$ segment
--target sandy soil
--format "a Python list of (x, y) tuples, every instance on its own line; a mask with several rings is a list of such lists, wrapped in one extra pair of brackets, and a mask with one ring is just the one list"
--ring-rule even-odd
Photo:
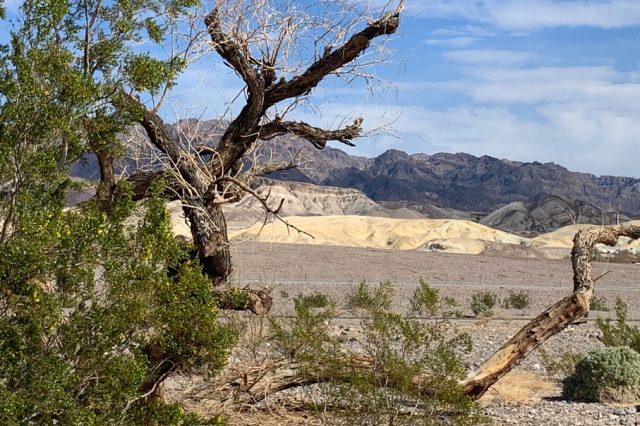
[[(314, 245), (248, 242), (233, 243), (234, 278), (236, 284), (270, 288), (275, 303), (272, 315), (285, 315), (291, 312), (294, 297), (299, 294), (325, 293), (339, 302), (363, 279), (374, 285), (388, 279), (396, 284), (395, 310), (406, 310), (406, 303), (421, 277), (440, 290), (441, 294), (456, 298), (467, 318), (454, 321), (455, 329), (471, 334), (474, 350), (464, 359), (470, 370), (476, 368), (532, 318), (572, 291), (572, 272), (569, 260), (550, 260), (504, 257), (504, 251), (488, 256)], [(600, 404), (585, 404), (569, 403), (561, 399), (561, 378), (547, 370), (543, 357), (536, 351), (491, 389), (480, 401), (496, 425), (629, 425), (640, 424), (640, 407), (619, 407)], [(594, 263), (594, 276), (604, 275), (597, 283), (596, 296), (606, 298), (611, 309), (616, 296), (626, 299), (631, 319), (640, 320), (640, 265)], [(584, 353), (600, 346), (599, 332), (592, 319), (599, 316), (609, 316), (611, 312), (591, 312), (588, 322), (571, 326), (545, 343), (542, 347), (552, 359), (557, 359), (566, 352)], [(502, 297), (510, 291), (527, 291), (531, 298), (531, 304), (526, 310), (496, 309), (494, 318), (487, 320), (472, 319), (469, 304), (472, 292), (489, 289)], [(231, 425), (319, 425), (318, 419), (299, 412), (290, 412), (276, 405), (268, 411), (233, 413)], [(191, 410), (210, 415), (206, 401), (185, 397), (194, 386), (206, 387), (206, 381), (199, 384), (190, 377), (170, 379), (167, 392)], [(357, 334), (359, 320), (344, 312), (338, 322), (345, 328)]]
[[(339, 301), (358, 283), (364, 280), (374, 285), (388, 279), (396, 284), (397, 307), (400, 311), (421, 277), (437, 288), (445, 295), (456, 298), (467, 309), (472, 292), (480, 290), (492, 290), (500, 296), (507, 295), (509, 291), (527, 290), (532, 298), (530, 307), (522, 312), (497, 310), (496, 317), (534, 316), (572, 291), (572, 272), (569, 260), (534, 259), (435, 253), (423, 251), (403, 251), (329, 246), (271, 243), (243, 242), (234, 244), (232, 252), (235, 268), (234, 278), (237, 283), (270, 287), (278, 310), (289, 310), (292, 298), (297, 295), (321, 292), (330, 295)], [(596, 296), (606, 298), (611, 309), (618, 294), (627, 301), (631, 318), (640, 320), (640, 265), (595, 262), (594, 267), (594, 276), (605, 274), (597, 283)]]

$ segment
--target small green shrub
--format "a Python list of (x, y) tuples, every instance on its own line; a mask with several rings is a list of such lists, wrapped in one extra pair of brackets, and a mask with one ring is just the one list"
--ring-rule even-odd
[(304, 306), (308, 308), (324, 308), (328, 306), (331, 302), (329, 298), (325, 294), (317, 293), (312, 294), (304, 296), (300, 294), (294, 298), (294, 304), (298, 305), (299, 304)]
[(504, 299), (502, 304), (503, 308), (508, 309), (523, 309), (527, 308), (530, 304), (530, 297), (527, 291), (520, 291), (516, 292), (511, 290), (510, 289), (508, 297)]
[(480, 291), (472, 294), (472, 299), (470, 307), (472, 311), (476, 316), (480, 316), (489, 317), (493, 316), (493, 309), (497, 302), (497, 295), (490, 291)]
[[(336, 312), (331, 304), (325, 309), (311, 309), (302, 302), (294, 305), (295, 317), (285, 320), (271, 319), (271, 342), (279, 352), (297, 363), (301, 370), (303, 379), (319, 382), (307, 407), (327, 423), (359, 425), (476, 424), (480, 421), (477, 405), (464, 393), (460, 383), (467, 371), (459, 355), (470, 352), (471, 342), (468, 335), (452, 332), (447, 319), (456, 315), (455, 301), (440, 296), (438, 291), (422, 280), (410, 301), (410, 308), (403, 314), (395, 312), (391, 307), (394, 294), (392, 283), (386, 282), (372, 288), (363, 282), (348, 296), (345, 308), (362, 319), (360, 334), (350, 345), (341, 344), (335, 333)], [(415, 381), (418, 376), (421, 380), (418, 386)]]
[(563, 397), (573, 401), (596, 402), (636, 403), (640, 399), (640, 354), (629, 348), (630, 347), (606, 347), (589, 352), (585, 357), (576, 364), (575, 371), (563, 381)]
[(554, 357), (548, 354), (542, 347), (539, 351), (540, 358), (547, 372), (553, 375), (557, 374), (566, 377), (574, 373), (576, 365), (580, 360), (584, 358), (584, 354), (573, 352), (565, 352), (561, 354), (559, 358)]
[(602, 333), (602, 342), (607, 346), (627, 346), (640, 353), (640, 329), (636, 326), (631, 326), (626, 323), (628, 308), (624, 301), (618, 296), (615, 304), (616, 320), (614, 323), (609, 319), (604, 320), (599, 318), (596, 323)]
[(605, 258), (603, 254), (599, 249), (595, 248), (594, 248), (592, 252), (592, 261), (597, 262), (601, 262), (605, 260)]
[(607, 299), (603, 297), (601, 297), (593, 296), (590, 302), (590, 310), (597, 311), (609, 311), (609, 309), (607, 305)]

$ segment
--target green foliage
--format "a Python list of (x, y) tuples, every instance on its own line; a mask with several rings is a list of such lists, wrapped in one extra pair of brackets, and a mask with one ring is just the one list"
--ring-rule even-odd
[(546, 371), (553, 375), (560, 374), (563, 378), (574, 373), (576, 365), (584, 356), (584, 354), (573, 352), (565, 352), (561, 354), (559, 358), (549, 355), (542, 347), (539, 351), (542, 363), (545, 367)]
[(626, 346), (640, 353), (640, 329), (636, 326), (632, 326), (627, 323), (628, 308), (625, 302), (618, 296), (615, 303), (616, 321), (612, 323), (610, 319), (604, 320), (600, 318), (595, 322), (602, 333), (602, 342), (607, 346)]
[(327, 421), (338, 419), (349, 424), (469, 424), (478, 419), (474, 402), (464, 395), (459, 383), (467, 371), (458, 355), (471, 350), (469, 335), (450, 332), (447, 319), (457, 314), (455, 301), (442, 297), (422, 279), (411, 300), (411, 307), (404, 315), (391, 310), (394, 288), (388, 281), (372, 289), (363, 281), (347, 299), (347, 310), (362, 318), (360, 335), (348, 345), (341, 344), (335, 333), (336, 310), (332, 302), (322, 309), (313, 309), (302, 303), (296, 303), (294, 320), (272, 321), (273, 340), (277, 349), (300, 365), (305, 375), (319, 380), (320, 398), (314, 398), (311, 408), (324, 417), (328, 408), (332, 415)]
[(528, 307), (530, 303), (530, 297), (527, 291), (520, 291), (516, 292), (510, 289), (508, 296), (503, 300), (502, 304), (503, 308), (508, 309), (524, 309)]
[(480, 316), (489, 317), (493, 316), (493, 309), (497, 302), (497, 295), (490, 291), (480, 291), (472, 294), (472, 299), (470, 305), (472, 311), (476, 316)]
[[(195, 424), (191, 415), (178, 416), (176, 409), (146, 406), (140, 398), (146, 385), (161, 379), (161, 375), (176, 369), (205, 368), (214, 374), (224, 363), (236, 335), (217, 323), (217, 306), (210, 290), (210, 284), (197, 265), (184, 261), (190, 247), (179, 245), (172, 236), (169, 217), (162, 200), (152, 197), (140, 212), (125, 195), (117, 201), (109, 214), (102, 213), (91, 202), (79, 211), (64, 211), (61, 200), (28, 191), (19, 194), (15, 218), (15, 230), (7, 241), (0, 245), (0, 313), (0, 392), (11, 394), (11, 398), (0, 398), (3, 424), (22, 423), (26, 418), (35, 423), (92, 424), (137, 423), (140, 416), (172, 412), (171, 417), (156, 424)], [(143, 216), (136, 223), (128, 226), (122, 221), (135, 211)], [(179, 271), (173, 278), (167, 275), (167, 265)], [(119, 194), (127, 194), (123, 187)]]
[(154, 401), (142, 410), (138, 410), (132, 414), (132, 419), (135, 424), (139, 424), (147, 426), (223, 426), (227, 425), (225, 418), (220, 415), (205, 420), (192, 413), (187, 413), (178, 404), (169, 404)]
[(603, 297), (601, 297), (593, 296), (590, 301), (590, 310), (597, 311), (609, 311), (609, 309), (607, 305), (607, 299)]
[(627, 347), (608, 347), (595, 350), (590, 352), (581, 360), (576, 365), (574, 373), (563, 380), (563, 397), (574, 401), (595, 402), (609, 402), (630, 403), (640, 401), (640, 354)]
[(592, 261), (597, 262), (602, 262), (605, 258), (602, 253), (598, 248), (594, 248), (592, 252)]
[(316, 293), (309, 295), (299, 295), (294, 298), (294, 304), (301, 304), (308, 308), (324, 308), (328, 306), (332, 303), (329, 298), (325, 295), (320, 293)]
[[(144, 396), (176, 369), (187, 372), (196, 369), (215, 374), (225, 362), (237, 334), (218, 322), (218, 304), (198, 263), (188, 259), (191, 246), (175, 241), (164, 201), (156, 197), (161, 188), (152, 189), (149, 199), (140, 207), (131, 201), (131, 187), (119, 182), (112, 205), (106, 211), (94, 201), (72, 210), (64, 209), (65, 192), (72, 186), (68, 174), (69, 166), (87, 152), (105, 153), (117, 158), (124, 151), (117, 136), (140, 117), (139, 107), (131, 107), (122, 93), (145, 95), (169, 87), (185, 65), (184, 56), (155, 57), (159, 46), (197, 2), (192, 0), (121, 0), (113, 2), (66, 0), (25, 0), (19, 17), (14, 19), (8, 44), (0, 47), (0, 269), (0, 424), (150, 424), (193, 425), (202, 421), (173, 405), (146, 402)], [(220, 419), (212, 419), (208, 424), (220, 424)]]
[(155, 94), (168, 82), (172, 81), (183, 68), (187, 64), (182, 60), (175, 58), (169, 62), (160, 60), (152, 57), (147, 54), (142, 55), (136, 55), (132, 56), (127, 65), (126, 72), (135, 90), (142, 91), (147, 91)]

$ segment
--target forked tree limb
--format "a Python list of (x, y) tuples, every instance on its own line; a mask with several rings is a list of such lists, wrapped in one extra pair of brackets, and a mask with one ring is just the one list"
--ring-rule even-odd
[(362, 126), (362, 118), (357, 118), (352, 124), (342, 129), (334, 130), (328, 130), (312, 126), (306, 123), (302, 122), (275, 120), (260, 127), (258, 131), (259, 139), (268, 140), (281, 135), (292, 134), (309, 141), (318, 149), (323, 149), (326, 145), (327, 141), (338, 141), (349, 146), (356, 146), (351, 141), (361, 136)]
[(369, 23), (366, 28), (350, 37), (346, 43), (321, 57), (302, 73), (289, 80), (282, 81), (270, 87), (266, 96), (266, 104), (271, 106), (286, 99), (292, 99), (303, 95), (316, 87), (323, 78), (355, 60), (363, 51), (367, 49), (372, 41), (379, 36), (395, 34), (400, 24), (400, 14), (402, 6), (394, 13), (387, 13), (379, 19)]
[[(371, 22), (362, 30), (352, 36), (341, 46), (317, 60), (299, 75), (272, 85), (253, 69), (249, 59), (241, 47), (231, 41), (220, 29), (218, 8), (214, 8), (206, 20), (212, 40), (217, 51), (243, 78), (249, 90), (248, 102), (236, 118), (232, 121), (222, 136), (217, 149), (218, 155), (212, 157), (209, 166), (214, 176), (221, 176), (226, 171), (233, 170), (247, 151), (260, 137), (260, 121), (271, 107), (284, 100), (298, 98), (310, 92), (326, 77), (353, 61), (368, 48), (373, 40), (378, 37), (396, 33), (400, 23), (401, 4), (395, 13), (387, 13), (379, 19)], [(316, 140), (317, 147), (323, 147), (327, 140), (349, 141), (350, 138), (315, 139), (311, 136), (310, 141)], [(308, 134), (312, 127), (305, 129), (301, 127), (300, 131)]]
[(640, 226), (630, 225), (617, 225), (598, 228), (584, 229), (578, 231), (573, 240), (573, 247), (571, 256), (574, 274), (573, 278), (574, 286), (573, 293), (555, 304), (537, 317), (523, 328), (498, 350), (463, 382), (466, 394), (477, 398), (481, 396), (494, 384), (549, 338), (563, 330), (574, 321), (584, 317), (588, 314), (593, 293), (595, 280), (592, 275), (592, 255), (596, 244), (616, 245), (618, 237), (625, 236), (634, 239), (640, 238)]

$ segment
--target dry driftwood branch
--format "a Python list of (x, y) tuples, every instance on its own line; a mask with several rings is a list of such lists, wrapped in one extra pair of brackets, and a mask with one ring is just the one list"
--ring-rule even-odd
[(628, 225), (617, 225), (598, 228), (584, 229), (578, 231), (574, 238), (574, 243), (571, 256), (574, 274), (573, 278), (574, 286), (573, 293), (555, 304), (537, 317), (523, 328), (472, 373), (464, 383), (466, 393), (471, 396), (478, 397), (482, 396), (490, 386), (494, 384), (533, 351), (552, 336), (560, 332), (574, 321), (583, 318), (588, 314), (593, 293), (595, 280), (592, 275), (592, 257), (594, 248), (596, 244), (616, 245), (619, 236), (625, 236), (634, 239), (640, 238), (640, 226)]

